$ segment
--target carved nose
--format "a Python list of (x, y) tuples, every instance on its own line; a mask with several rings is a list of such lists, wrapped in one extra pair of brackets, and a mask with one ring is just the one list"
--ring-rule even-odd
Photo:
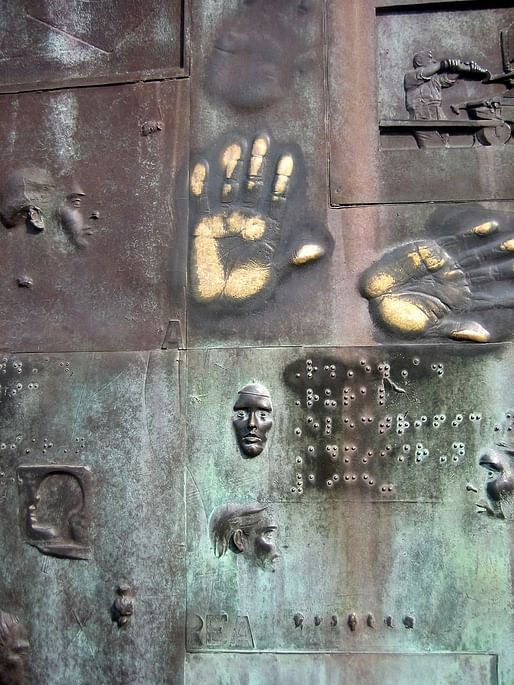
[(253, 412), (251, 412), (249, 418), (249, 427), (255, 427), (257, 426), (257, 422), (255, 413)]

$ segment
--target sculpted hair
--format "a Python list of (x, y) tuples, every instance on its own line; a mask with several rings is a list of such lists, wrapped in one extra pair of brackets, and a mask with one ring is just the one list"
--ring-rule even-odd
[(4, 648), (10, 645), (12, 637), (13, 628), (19, 624), (19, 620), (16, 616), (0, 611), (0, 648)]
[(209, 532), (215, 556), (219, 558), (223, 556), (229, 548), (236, 553), (240, 552), (234, 546), (232, 542), (233, 535), (237, 530), (241, 530), (246, 534), (250, 528), (258, 523), (262, 516), (262, 512), (267, 509), (267, 505), (262, 505), (258, 503), (244, 505), (230, 504), (223, 505), (214, 510), (211, 516), (209, 524)]

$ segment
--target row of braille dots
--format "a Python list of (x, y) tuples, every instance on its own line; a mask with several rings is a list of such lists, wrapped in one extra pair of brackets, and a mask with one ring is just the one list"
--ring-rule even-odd
[[(402, 435), (407, 429), (411, 427), (411, 423), (405, 418), (406, 414), (398, 414), (396, 418), (396, 431), (398, 435)], [(437, 428), (446, 422), (447, 418), (445, 414), (437, 414), (432, 417), (431, 427)], [(428, 424), (429, 418), (425, 415), (423, 415), (414, 420), (412, 425), (415, 429), (419, 429)], [(464, 419), (463, 414), (457, 413), (450, 424), (455, 428), (460, 426)], [(468, 418), (472, 423), (480, 421), (483, 416), (479, 413), (469, 413)]]
[[(5, 386), (5, 396), (12, 397), (22, 391), (24, 387), (23, 383), (18, 382), (10, 386)], [(23, 370), (23, 362), (19, 361), (14, 361), (12, 364), (12, 368), (19, 374), (21, 374)], [(7, 372), (8, 357), (4, 357), (0, 365), (0, 369), (1, 373), (6, 374)], [(39, 383), (34, 381), (26, 384), (26, 387), (31, 390), (39, 388)], [(38, 368), (32, 368), (32, 374), (36, 374), (39, 372)], [(0, 384), (0, 390), (3, 388)]]
[[(312, 379), (319, 369), (319, 367), (313, 363), (312, 359), (307, 359), (305, 369), (307, 378)], [(324, 365), (323, 370), (329, 374), (330, 378), (336, 378), (336, 368), (335, 364), (328, 365)], [(301, 378), (302, 373), (298, 372), (295, 374), (297, 378)]]
[[(429, 449), (424, 447), (423, 443), (419, 442), (415, 444), (414, 458), (416, 463), (420, 463), (429, 457), (430, 453)], [(465, 444), (460, 442), (452, 442), (452, 448), (453, 454), (450, 460), (454, 463), (459, 462), (459, 457), (465, 456)], [(397, 459), (402, 464), (412, 453), (412, 449), (410, 444), (404, 444), (402, 447), (403, 454), (400, 454)], [(450, 461), (446, 456), (441, 456), (439, 460), (441, 464)]]
[[(326, 388), (324, 392), (325, 397), (324, 399), (323, 406), (327, 409), (335, 409), (337, 406), (337, 400), (333, 399), (332, 392), (330, 388)], [(315, 402), (320, 402), (320, 396), (314, 392), (313, 388), (306, 388), (306, 404), (307, 408), (312, 408)], [(301, 401), (296, 399), (295, 404), (297, 406), (301, 406)]]
[[(331, 477), (326, 479), (325, 484), (327, 488), (331, 489), (340, 483), (344, 485), (349, 484), (356, 484), (359, 480), (371, 487), (375, 485), (374, 478), (368, 473), (363, 473), (359, 475), (355, 473), (344, 473), (341, 477), (339, 473), (334, 473)], [(303, 476), (299, 471), (296, 475), (297, 479), (296, 486), (291, 487), (290, 492), (293, 494), (303, 494)], [(381, 484), (380, 488), (383, 493), (392, 492), (395, 486), (391, 483)], [(316, 481), (316, 477), (314, 473), (309, 473), (307, 477), (309, 484), (314, 485)]]
[[(314, 420), (314, 417), (310, 416), (306, 416), (306, 422), (307, 426), (311, 428), (315, 432), (320, 431), (320, 423)], [(324, 423), (324, 435), (331, 435), (332, 431), (332, 417), (326, 417), (323, 419)], [(296, 432), (297, 435), (301, 435), (301, 428), (300, 433)]]
[[(35, 449), (45, 455), (54, 446), (52, 441), (45, 437), (41, 448), (36, 448), (37, 439), (33, 437), (29, 440), (32, 444), (32, 450), (30, 447), (25, 448), (24, 453), (28, 455)], [(0, 443), (0, 450), (5, 450), (9, 448), (14, 450), (14, 449), (18, 448), (23, 441), (23, 435), (17, 435), (15, 441), (9, 445), (4, 442)], [(85, 438), (81, 437), (75, 438), (76, 446), (75, 453), (79, 454), (81, 450), (85, 448)], [(62, 453), (67, 454), (69, 450), (65, 448)]]

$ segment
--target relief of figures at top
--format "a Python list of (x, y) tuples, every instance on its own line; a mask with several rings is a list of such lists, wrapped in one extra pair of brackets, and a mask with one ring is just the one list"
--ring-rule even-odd
[(208, 91), (236, 109), (251, 110), (264, 108), (280, 100), (290, 93), (296, 75), (307, 69), (315, 46), (305, 42), (307, 25), (312, 15), (312, 0), (282, 0), (270, 7), (269, 0), (246, 0), (226, 21), (216, 36), (207, 60), (205, 85)]
[(387, 252), (363, 273), (360, 280), (360, 292), (369, 302), (370, 315), (378, 326), (396, 337), (405, 338), (439, 337), (453, 340), (483, 343), (511, 336), (512, 314), (504, 311), (514, 309), (514, 221), (506, 214), (490, 212), (479, 206), (471, 210), (447, 209), (434, 213), (433, 222), (440, 234), (404, 243)]
[[(458, 137), (468, 135), (471, 145), (494, 146), (507, 144), (511, 138), (514, 121), (514, 23), (499, 32), (499, 47), (501, 52), (503, 72), (497, 73), (474, 60), (448, 57), (443, 47), (434, 45), (413, 55), (411, 68), (405, 71), (403, 81), (405, 108), (408, 114), (408, 120), (394, 119), (381, 119), (380, 126), (381, 135), (412, 134), (419, 149), (438, 147), (461, 147), (466, 145)], [(475, 82), (476, 97), (468, 98), (447, 103), (445, 92), (460, 81)]]
[(242, 305), (259, 304), (273, 292), (281, 278), (292, 268), (302, 267), (329, 254), (332, 248), (332, 239), (325, 226), (319, 224), (305, 212), (303, 193), (306, 181), (302, 153), (297, 145), (276, 143), (268, 132), (262, 131), (249, 138), (234, 134), (223, 138), (209, 153), (198, 158), (191, 168), (190, 180), (190, 293), (196, 301), (213, 306), (233, 308)]

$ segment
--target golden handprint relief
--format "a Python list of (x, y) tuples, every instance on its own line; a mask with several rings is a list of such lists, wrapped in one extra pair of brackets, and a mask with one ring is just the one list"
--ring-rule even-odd
[(468, 227), (462, 232), (433, 239), (418, 240), (403, 244), (389, 252), (363, 273), (360, 285), (362, 295), (370, 301), (370, 314), (378, 324), (392, 333), (404, 337), (441, 336), (460, 341), (487, 342), (491, 340), (492, 332), (480, 322), (479, 311), (514, 307), (514, 291), (512, 280), (514, 276), (514, 233), (502, 227), (497, 220), (490, 219)]
[(268, 134), (260, 133), (251, 140), (240, 139), (225, 143), (212, 162), (202, 158), (195, 163), (190, 174), (191, 222), (190, 290), (195, 300), (205, 303), (229, 304), (246, 303), (271, 292), (287, 266), (302, 266), (323, 257), (332, 245), (329, 235), (321, 230), (314, 237), (312, 228), (296, 228), (286, 221), (287, 207), (300, 153), (294, 148), (281, 149), (273, 145)]

